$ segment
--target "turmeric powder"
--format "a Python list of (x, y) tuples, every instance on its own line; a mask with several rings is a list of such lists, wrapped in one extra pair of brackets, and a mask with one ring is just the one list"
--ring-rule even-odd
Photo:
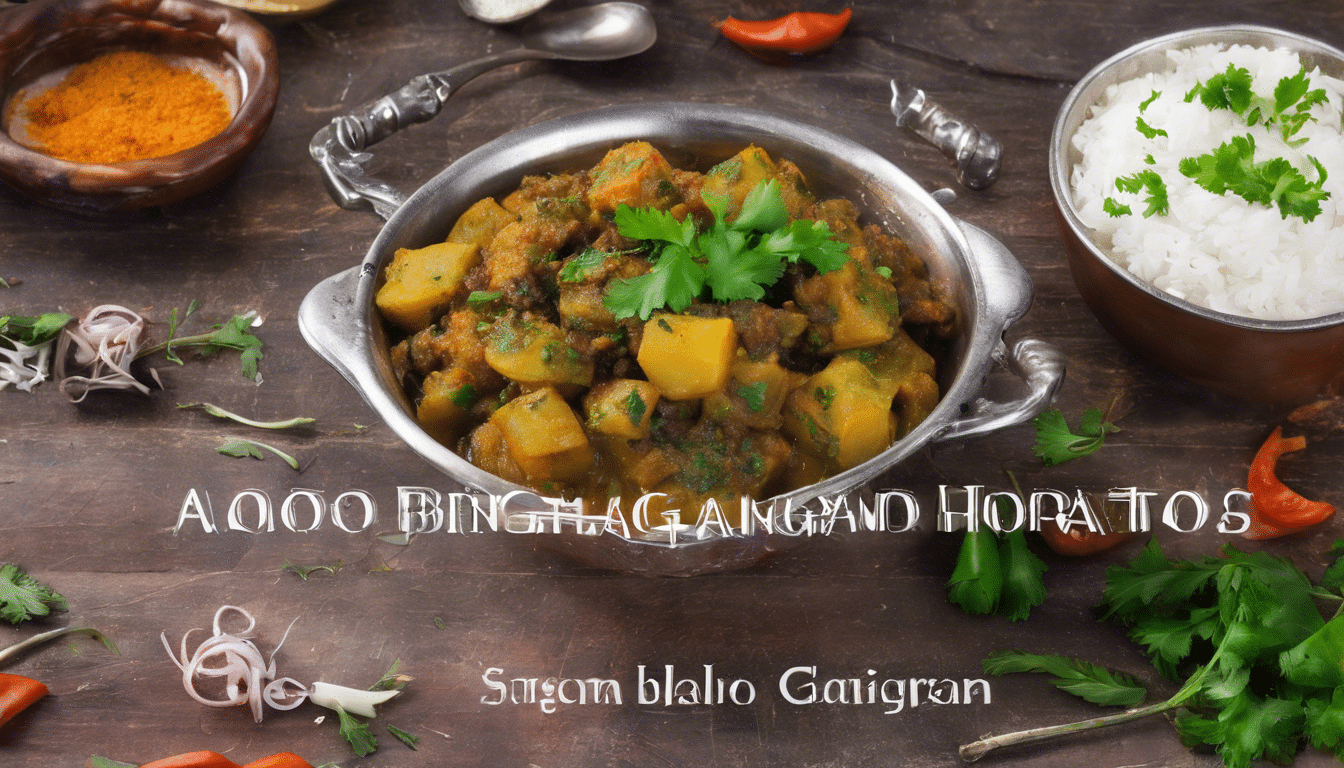
[(73, 69), (57, 86), (28, 100), (24, 105), (29, 137), (40, 144), (32, 148), (54, 157), (75, 162), (116, 163), (159, 157), (179, 152), (201, 143), (224, 131), (232, 117), (221, 90), (203, 76), (186, 68), (172, 66), (158, 55), (139, 52), (119, 52), (103, 55)]

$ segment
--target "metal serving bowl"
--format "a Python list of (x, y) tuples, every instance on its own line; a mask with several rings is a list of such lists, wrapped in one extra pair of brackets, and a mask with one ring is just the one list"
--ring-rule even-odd
[[(278, 59), (271, 33), (243, 12), (204, 0), (37, 0), (0, 14), (0, 179), (27, 196), (55, 207), (90, 212), (124, 211), (176, 202), (206, 190), (226, 178), (258, 143), (270, 123), (279, 91)], [(179, 58), (219, 86), (234, 116), (222, 133), (184, 151), (162, 157), (114, 164), (81, 163), (57, 159), (22, 145), (14, 139), (16, 102), (43, 77), (112, 51), (141, 51)]]
[[(415, 421), (415, 409), (392, 373), (384, 324), (373, 305), (385, 266), (398, 248), (416, 248), (444, 239), (458, 216), (480, 197), (501, 195), (517, 187), (524, 175), (589, 168), (613, 147), (632, 140), (650, 140), (675, 166), (706, 169), (752, 143), (797, 164), (820, 197), (842, 195), (857, 203), (863, 216), (905, 239), (925, 259), (934, 281), (944, 288), (959, 312), (956, 337), (939, 373), (943, 397), (931, 415), (910, 434), (864, 464), (777, 498), (795, 505), (853, 491), (933, 441), (981, 434), (1030, 419), (1047, 405), (1064, 374), (1061, 355), (1044, 343), (1028, 340), (1007, 351), (1002, 335), (1030, 307), (1031, 281), (1010, 252), (983, 231), (951, 217), (908, 176), (874, 152), (838, 135), (780, 116), (737, 107), (676, 103), (656, 103), (605, 109), (552, 120), (498, 138), (462, 157), (418, 190), (390, 218), (360, 265), (323, 281), (308, 294), (299, 311), (299, 325), (308, 343), (349, 381), (403, 441), (429, 463), (472, 491), (499, 496), (524, 489), (483, 471), (426, 434)], [(684, 534), (674, 542), (666, 531), (634, 539), (570, 533), (538, 536), (540, 542), (560, 548), (590, 564), (635, 572), (684, 575), (746, 566), (796, 541), (781, 534), (702, 538)], [(993, 404), (977, 397), (995, 361), (1003, 362), (1026, 382), (1028, 391), (1018, 400)]]
[(1294, 33), (1256, 26), (1226, 26), (1189, 30), (1149, 40), (1118, 53), (1095, 67), (1073, 88), (1058, 113), (1050, 142), (1049, 171), (1070, 268), (1080, 293), (1105, 328), (1132, 351), (1181, 376), (1215, 391), (1249, 401), (1290, 403), (1308, 401), (1324, 391), (1344, 387), (1344, 312), (1296, 322), (1259, 320), (1210, 310), (1170, 295), (1146, 283), (1110, 259), (1094, 242), (1094, 232), (1081, 222), (1074, 207), (1069, 176), (1080, 155), (1070, 140), (1109, 85), (1171, 68), (1166, 51), (1216, 43), (1290, 49), (1298, 53), (1309, 68), (1316, 66), (1333, 77), (1344, 78), (1344, 52)]

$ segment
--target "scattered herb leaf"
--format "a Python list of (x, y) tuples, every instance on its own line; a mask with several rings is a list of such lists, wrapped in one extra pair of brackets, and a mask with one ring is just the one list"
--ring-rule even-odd
[(1143, 701), (1147, 694), (1146, 689), (1133, 677), (1085, 661), (1052, 655), (1034, 655), (1015, 650), (1005, 650), (993, 653), (982, 662), (986, 673), (996, 675), (1029, 672), (1047, 673), (1053, 676), (1051, 682), (1058, 688), (1095, 704), (1132, 707)]
[(1103, 445), (1106, 434), (1121, 431), (1113, 423), (1103, 421), (1103, 413), (1098, 409), (1092, 408), (1084, 411), (1078, 423), (1077, 434), (1071, 431), (1062, 412), (1053, 408), (1040, 414), (1032, 422), (1036, 430), (1036, 441), (1032, 450), (1048, 466), (1058, 464), (1093, 453)]
[(250, 457), (260, 460), (264, 459), (263, 449), (272, 453), (279, 457), (295, 470), (299, 469), (298, 461), (292, 456), (274, 447), (267, 444), (239, 438), (234, 438), (215, 448), (217, 452), (227, 456), (238, 458)]
[(388, 724), (387, 728), (388, 732), (412, 750), (417, 750), (420, 738), (394, 726)]
[(309, 577), (315, 572), (322, 571), (326, 572), (333, 576), (337, 575), (343, 566), (343, 562), (338, 561), (334, 564), (326, 565), (305, 566), (296, 564), (287, 559), (281, 571), (289, 572), (294, 574), (304, 581), (308, 581)]
[(340, 733), (347, 741), (358, 756), (365, 757), (376, 751), (377, 747), (377, 742), (367, 722), (362, 721), (346, 712), (338, 706), (336, 710), (340, 724)]
[(0, 564), (0, 618), (14, 624), (27, 620), (49, 615), (53, 608), (64, 611), (68, 609), (68, 602), (63, 596), (30, 576), (14, 563)]

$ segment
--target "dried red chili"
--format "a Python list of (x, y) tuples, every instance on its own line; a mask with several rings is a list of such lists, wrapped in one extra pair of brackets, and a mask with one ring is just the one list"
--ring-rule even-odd
[(1053, 519), (1042, 520), (1040, 533), (1051, 550), (1060, 555), (1076, 557), (1091, 555), (1108, 550), (1124, 542), (1133, 535), (1129, 532), (1119, 532), (1101, 533), (1089, 530), (1086, 526), (1072, 525), (1068, 532), (1064, 532)]
[(812, 12), (795, 12), (776, 19), (760, 21), (746, 21), (729, 17), (718, 26), (725, 37), (750, 51), (758, 53), (807, 54), (821, 51), (833, 44), (843, 32), (851, 18), (851, 10), (847, 8), (839, 14), (831, 14)]
[(1309, 500), (1289, 488), (1276, 477), (1277, 460), (1284, 454), (1304, 449), (1306, 445), (1305, 437), (1284, 438), (1280, 427), (1275, 429), (1258, 451), (1250, 467), (1247, 486), (1252, 496), (1252, 525), (1243, 535), (1252, 539), (1265, 539), (1290, 534), (1324, 521), (1334, 514), (1336, 508), (1329, 503)]
[(0, 726), (28, 707), (48, 694), (48, 688), (41, 682), (19, 675), (0, 673)]

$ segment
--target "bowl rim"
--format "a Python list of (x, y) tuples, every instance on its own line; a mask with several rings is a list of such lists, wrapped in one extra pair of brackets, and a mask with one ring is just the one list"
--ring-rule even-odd
[(1230, 35), (1258, 37), (1298, 52), (1311, 47), (1311, 53), (1333, 57), (1340, 65), (1339, 78), (1344, 79), (1344, 51), (1305, 35), (1263, 25), (1229, 24), (1187, 29), (1148, 39), (1127, 47), (1096, 65), (1073, 86), (1057, 113), (1050, 139), (1048, 157), (1048, 171), (1057, 209), (1073, 234), (1087, 252), (1117, 277), (1150, 297), (1211, 322), (1247, 330), (1271, 333), (1294, 333), (1316, 331), (1344, 324), (1344, 310), (1311, 318), (1292, 320), (1269, 320), (1217, 311), (1172, 295), (1139, 278), (1102, 251), (1090, 234), (1093, 230), (1082, 222), (1075, 210), (1069, 177), (1073, 168), (1066, 158), (1073, 134), (1064, 135), (1067, 124), (1080, 110), (1090, 109), (1095, 103), (1082, 103), (1082, 96), (1115, 67), (1141, 55), (1166, 50), (1227, 41), (1222, 39)]
[[(268, 126), (277, 103), (279, 86), (278, 56), (272, 35), (258, 21), (237, 8), (204, 0), (163, 0), (150, 4), (132, 4), (134, 17), (177, 26), (183, 9), (189, 9), (192, 19), (219, 19), (210, 33), (237, 63), (241, 92), (238, 105), (225, 129), (201, 143), (168, 155), (119, 163), (79, 162), (57, 158), (26, 146), (13, 139), (8, 132), (0, 129), (0, 165), (10, 169), (27, 168), (47, 176), (77, 174), (80, 182), (75, 192), (87, 197), (111, 194), (131, 189), (150, 191), (196, 175), (244, 155)], [(50, 28), (70, 13), (92, 9), (98, 14), (114, 6), (124, 9), (127, 4), (121, 0), (91, 3), (86, 0), (39, 0), (8, 11), (0, 20), (0, 34), (15, 34), (37, 24)], [(15, 60), (19, 67), (37, 51), (66, 35), (59, 32), (30, 39)], [(99, 50), (99, 55), (116, 50), (115, 46)], [(0, 85), (9, 73), (0, 72)]]
[(866, 462), (834, 474), (808, 486), (754, 501), (764, 509), (772, 502), (802, 504), (810, 500), (855, 491), (903, 461), (950, 429), (974, 402), (991, 367), (999, 358), (1003, 332), (1025, 313), (1031, 301), (1031, 281), (1015, 260), (1008, 266), (983, 261), (962, 226), (913, 179), (891, 161), (861, 143), (802, 120), (757, 109), (727, 105), (680, 102), (647, 102), (596, 109), (545, 121), (502, 135), (458, 158), (422, 186), (389, 219), (372, 242), (357, 271), (353, 302), (361, 326), (352, 341), (363, 375), (347, 376), (398, 437), (424, 460), (468, 488), (502, 495), (517, 490), (540, 496), (536, 490), (502, 479), (470, 463), (465, 457), (429, 436), (406, 409), (400, 390), (388, 385), (377, 352), (380, 337), (374, 295), (383, 266), (396, 247), (409, 247), (405, 232), (426, 217), (445, 216), (442, 206), (434, 210), (439, 190), (462, 178), (476, 185), (468, 204), (480, 197), (480, 179), (506, 148), (517, 179), (529, 172), (520, 158), (537, 152), (559, 159), (577, 144), (599, 141), (590, 135), (602, 125), (609, 133), (600, 140), (608, 146), (643, 138), (657, 145), (675, 140), (645, 135), (652, 130), (671, 131), (676, 126), (723, 125), (727, 131), (747, 132), (762, 140), (820, 147), (827, 158), (840, 162), (860, 190), (881, 188), (906, 201), (900, 217), (920, 215), (925, 223), (909, 229), (931, 228), (947, 246), (943, 258), (954, 263), (966, 281), (964, 288), (970, 316), (961, 318), (959, 334), (966, 339), (961, 359), (933, 411), (915, 429)]

